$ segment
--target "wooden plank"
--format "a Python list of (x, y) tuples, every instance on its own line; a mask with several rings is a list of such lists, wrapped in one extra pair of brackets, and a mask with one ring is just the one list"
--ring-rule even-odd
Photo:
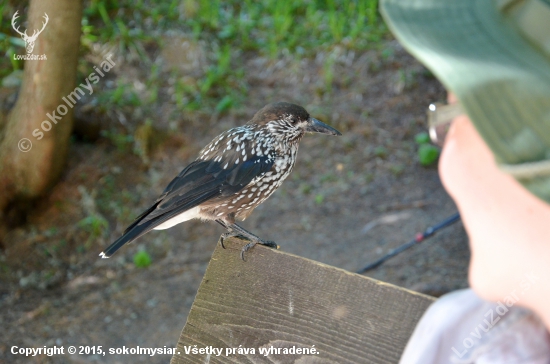
[[(214, 252), (179, 340), (176, 353), (171, 360), (171, 364), (192, 363), (397, 363), (402, 352), (418, 320), (429, 305), (433, 302), (433, 298), (310, 260), (261, 246), (257, 246), (246, 254), (246, 262), (241, 261), (239, 253), (244, 243), (236, 238), (225, 241), (225, 251), (219, 244)], [(283, 354), (283, 349), (293, 348), (315, 348), (317, 354)], [(225, 348), (240, 348), (252, 349), (248, 354), (229, 354)], [(207, 347), (222, 348), (221, 356), (206, 352)], [(202, 354), (186, 354), (186, 347), (205, 350)], [(259, 350), (271, 350), (267, 357)], [(280, 354), (274, 354), (279, 347)]]

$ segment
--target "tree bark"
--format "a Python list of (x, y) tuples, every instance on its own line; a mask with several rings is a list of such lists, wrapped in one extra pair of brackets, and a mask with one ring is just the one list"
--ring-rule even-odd
[[(31, 0), (28, 15), (27, 35), (32, 35), (34, 30), (42, 28), (45, 12), (49, 18), (47, 25), (37, 39), (33, 51), (35, 55), (46, 54), (47, 60), (26, 60), (23, 81), (17, 102), (8, 117), (3, 129), (0, 133), (0, 220), (5, 226), (6, 209), (21, 202), (30, 201), (45, 194), (58, 179), (65, 165), (73, 121), (73, 109), (68, 107), (68, 112), (55, 122), (48, 117), (48, 113), (52, 114), (63, 103), (62, 98), (72, 92), (75, 86), (80, 34), (81, 30), (82, 4), (81, 0)], [(25, 28), (21, 20), (25, 15), (20, 13), (17, 22), (22, 32)], [(38, 129), (44, 136), (40, 139), (33, 132)], [(26, 50), (22, 48), (18, 54), (26, 54)], [(24, 152), (30, 145), (28, 141), (32, 144), (31, 150)], [(0, 230), (0, 242), (3, 237)]]

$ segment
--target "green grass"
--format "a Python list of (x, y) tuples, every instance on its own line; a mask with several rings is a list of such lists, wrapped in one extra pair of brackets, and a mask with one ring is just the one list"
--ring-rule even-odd
[(374, 149), (374, 153), (377, 157), (382, 158), (386, 158), (388, 155), (388, 150), (383, 146), (378, 146)]
[[(119, 110), (127, 113), (128, 108), (143, 107), (147, 116), (154, 116), (160, 91), (165, 85), (166, 77), (160, 77), (158, 66), (151, 57), (156, 50), (168, 45), (163, 43), (163, 36), (167, 30), (178, 31), (206, 44), (210, 65), (203, 78), (189, 82), (177, 75), (173, 102), (177, 105), (178, 111), (202, 111), (222, 113), (238, 105), (248, 94), (247, 84), (244, 80), (243, 58), (251, 53), (274, 59), (287, 54), (294, 58), (313, 57), (322, 52), (329, 55), (324, 61), (323, 74), (326, 92), (330, 91), (333, 82), (335, 58), (331, 56), (335, 47), (359, 51), (380, 47), (388, 32), (378, 12), (378, 0), (314, 0), (292, 1), (268, 0), (166, 0), (158, 2), (151, 0), (85, 0), (84, 5), (81, 42), (81, 62), (94, 45), (105, 45), (113, 48), (129, 60), (141, 62), (142, 67), (150, 68), (150, 78), (143, 81), (147, 84), (148, 95), (140, 100), (129, 85), (119, 84), (115, 90), (103, 90), (98, 86), (98, 110)], [(23, 66), (23, 62), (11, 60), (10, 54), (24, 52), (21, 39), (14, 33), (10, 21), (16, 8), (9, 3), (0, 5), (0, 79)], [(89, 72), (90, 66), (78, 67), (83, 79)], [(21, 21), (27, 21), (24, 9)]]
[(98, 97), (99, 109), (104, 111), (115, 108), (136, 107), (141, 105), (141, 101), (131, 85), (123, 82), (118, 82), (116, 89), (104, 90)]
[(440, 153), (439, 149), (435, 146), (430, 144), (430, 138), (427, 132), (423, 132), (415, 135), (415, 141), (418, 145), (418, 149), (417, 156), (418, 160), (422, 166), (429, 166), (435, 163), (438, 159)]
[(141, 250), (136, 253), (135, 253), (133, 257), (134, 265), (138, 268), (145, 268), (151, 265), (152, 261), (151, 257), (150, 256), (146, 251), (142, 250)]
[(14, 11), (12, 6), (6, 2), (2, 2), (0, 5), (0, 15), (1, 13), (0, 22), (0, 79), (8, 75), (12, 72), (23, 68), (23, 61), (19, 60), (13, 60), (13, 55), (15, 54), (24, 52), (24, 42), (18, 34), (13, 29), (11, 25), (11, 18), (13, 15)]
[(100, 215), (95, 214), (86, 217), (78, 222), (77, 225), (78, 227), (88, 233), (88, 238), (86, 242), (80, 246), (82, 250), (87, 250), (96, 239), (103, 236), (107, 232), (109, 228), (109, 223), (104, 217)]
[(335, 45), (342, 45), (348, 48), (359, 49), (367, 49), (370, 44), (378, 42), (386, 32), (386, 28), (381, 21), (377, 12), (378, 0), (359, 1), (345, 0), (335, 0), (285, 1), (273, 0), (255, 1), (251, 0), (237, 1), (224, 1), (184, 0), (191, 10), (183, 26), (190, 27), (198, 39), (210, 34), (232, 46), (244, 50), (255, 50), (265, 55), (276, 57), (286, 50), (299, 55), (312, 55), (320, 50), (329, 49)]

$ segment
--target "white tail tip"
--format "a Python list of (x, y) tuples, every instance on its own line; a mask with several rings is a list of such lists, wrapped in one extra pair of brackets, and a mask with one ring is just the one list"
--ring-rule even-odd
[(106, 253), (102, 252), (99, 254), (100, 257), (104, 259), (108, 259), (109, 257), (104, 254)]

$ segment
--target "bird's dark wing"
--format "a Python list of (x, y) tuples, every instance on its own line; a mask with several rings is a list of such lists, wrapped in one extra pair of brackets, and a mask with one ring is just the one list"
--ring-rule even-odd
[(249, 129), (241, 127), (229, 130), (216, 138), (199, 153), (199, 158), (188, 166), (176, 177), (172, 180), (163, 193), (155, 203), (156, 207), (143, 216), (137, 224), (142, 224), (148, 221), (162, 218), (163, 222), (167, 220), (163, 217), (172, 217), (216, 197), (231, 196), (244, 188), (255, 178), (271, 170), (275, 159), (273, 155), (268, 155), (258, 148), (257, 143)]
[(201, 204), (218, 196), (231, 196), (245, 187), (256, 177), (270, 170), (274, 161), (265, 156), (250, 159), (232, 166), (225, 168), (225, 158), (218, 162), (208, 161), (195, 161), (183, 173), (174, 178), (162, 195), (155, 203), (155, 208), (141, 218), (138, 224), (170, 215), (170, 218), (176, 215)]
[[(171, 181), (162, 194), (153, 205), (138, 217), (126, 230), (123, 236), (116, 241), (102, 253), (104, 257), (109, 257), (123, 245), (134, 240), (159, 225), (184, 212), (216, 197), (231, 196), (245, 187), (255, 178), (269, 171), (273, 167), (274, 159), (265, 155), (249, 154), (244, 162), (241, 149), (232, 148), (228, 150), (220, 147), (211, 149), (208, 159), (198, 159), (185, 168), (180, 174)], [(253, 143), (249, 140), (244, 140), (244, 144)]]

